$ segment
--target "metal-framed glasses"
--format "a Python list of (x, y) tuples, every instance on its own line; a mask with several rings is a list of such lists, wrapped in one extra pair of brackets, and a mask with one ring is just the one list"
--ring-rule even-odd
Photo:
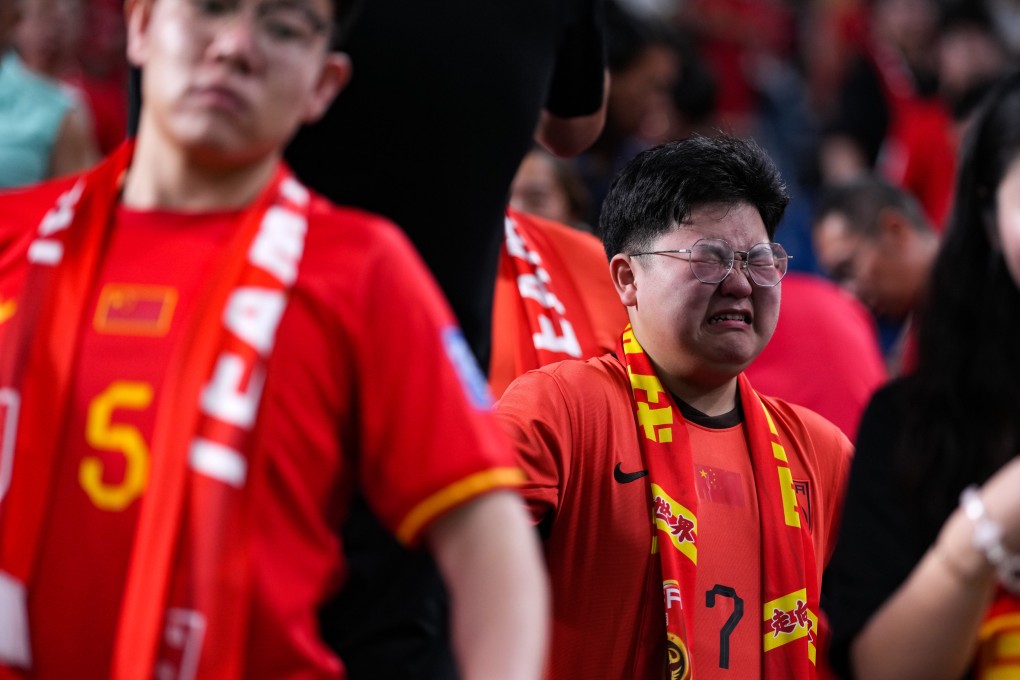
[(680, 249), (631, 253), (630, 256), (659, 255), (687, 255), (691, 271), (698, 280), (707, 284), (717, 284), (723, 281), (733, 269), (735, 262), (739, 260), (740, 266), (749, 276), (752, 282), (761, 287), (772, 287), (777, 285), (785, 276), (791, 258), (780, 243), (759, 243), (744, 251), (735, 250), (726, 240), (707, 238), (698, 240), (688, 249)]
[(318, 37), (329, 32), (330, 23), (303, 0), (269, 0), (258, 2), (239, 0), (186, 0), (185, 5), (190, 11), (194, 19), (213, 25), (217, 30), (222, 28), (221, 23), (232, 20), (249, 11), (253, 16), (257, 33), (265, 44), (276, 47), (306, 46)]

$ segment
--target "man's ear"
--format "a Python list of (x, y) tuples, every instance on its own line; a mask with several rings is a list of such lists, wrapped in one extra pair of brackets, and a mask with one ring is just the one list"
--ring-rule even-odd
[(128, 60), (134, 67), (143, 67), (147, 52), (147, 35), (151, 20), (153, 7), (153, 0), (126, 0), (124, 9), (127, 31), (127, 54)]
[(342, 52), (330, 52), (325, 60), (313, 93), (307, 104), (302, 122), (307, 124), (318, 120), (327, 110), (335, 98), (347, 85), (352, 75), (353, 67), (349, 56)]
[(623, 305), (627, 307), (637, 307), (637, 284), (633, 262), (630, 256), (619, 252), (610, 261), (609, 265), (610, 273), (614, 286)]

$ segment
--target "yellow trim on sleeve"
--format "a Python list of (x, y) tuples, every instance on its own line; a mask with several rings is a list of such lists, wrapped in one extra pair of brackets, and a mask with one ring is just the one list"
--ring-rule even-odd
[(467, 500), (494, 488), (519, 486), (525, 479), (523, 471), (518, 468), (495, 468), (473, 474), (452, 484), (433, 494), (414, 507), (405, 517), (396, 532), (396, 536), (402, 544), (410, 544), (424, 526), (441, 514)]

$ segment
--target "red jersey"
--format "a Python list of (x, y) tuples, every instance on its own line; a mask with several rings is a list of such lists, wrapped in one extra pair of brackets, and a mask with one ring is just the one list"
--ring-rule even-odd
[[(368, 213), (339, 209), (313, 197), (303, 257), (277, 332), (254, 429), (254, 457), (268, 468), (257, 476), (267, 480), (253, 508), (251, 623), (243, 662), (247, 677), (343, 678), (342, 664), (318, 635), (317, 612), (343, 585), (345, 571), (340, 532), (354, 488), (359, 489), (381, 521), (403, 541), (414, 545), (434, 518), (476, 495), (509, 485), (514, 461), (486, 411), (487, 393), (441, 295), (406, 238), (391, 225)], [(89, 298), (90, 311), (84, 315), (70, 414), (62, 424), (64, 446), (57, 469), (55, 502), (42, 544), (40, 569), (27, 594), (34, 674), (38, 678), (107, 678), (112, 644), (137, 517), (149, 489), (161, 482), (131, 473), (132, 462), (145, 457), (168, 354), (193, 312), (209, 270), (238, 226), (238, 214), (194, 215), (121, 210)], [(70, 182), (59, 182), (0, 197), (0, 212), (7, 219), (0, 240), (0, 293), (5, 301), (22, 287), (26, 247), (42, 216)], [(471, 477), (470, 489), (457, 484)]]
[[(665, 615), (660, 559), (651, 549), (654, 532), (647, 468), (642, 459), (628, 377), (622, 364), (610, 355), (586, 361), (566, 361), (523, 375), (509, 387), (497, 405), (497, 417), (516, 443), (518, 457), (528, 476), (522, 491), (545, 538), (545, 551), (552, 582), (554, 623), (549, 679), (592, 677), (660, 680), (665, 656)], [(741, 426), (715, 431), (688, 424), (695, 466), (690, 473), (701, 500), (694, 642), (691, 652), (700, 677), (758, 677), (763, 652), (760, 631), (760, 533), (757, 503), (746, 437)], [(814, 565), (819, 581), (836, 539), (835, 529), (853, 447), (839, 429), (811, 411), (776, 399), (762, 397), (776, 424), (788, 457), (799, 507), (810, 530), (819, 564)], [(641, 646), (663, 650), (651, 658), (636, 658)], [(737, 599), (742, 602), (742, 614), (737, 615)]]

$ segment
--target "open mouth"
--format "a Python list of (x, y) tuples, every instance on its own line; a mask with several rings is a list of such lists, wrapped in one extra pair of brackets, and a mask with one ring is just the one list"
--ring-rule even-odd
[(708, 324), (713, 325), (721, 322), (730, 321), (735, 321), (744, 323), (749, 325), (751, 322), (751, 318), (749, 314), (741, 313), (727, 313), (714, 316), (709, 319)]

